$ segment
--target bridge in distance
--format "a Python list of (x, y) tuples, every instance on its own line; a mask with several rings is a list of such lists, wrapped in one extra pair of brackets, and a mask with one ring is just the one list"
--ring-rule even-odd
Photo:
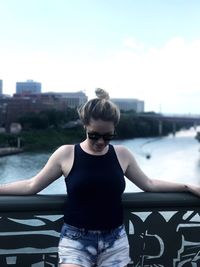
[(200, 114), (171, 114), (153, 113), (137, 113), (136, 116), (140, 118), (147, 118), (152, 119), (158, 122), (158, 127), (159, 135), (162, 135), (163, 122), (165, 121), (172, 122), (172, 131), (174, 135), (176, 131), (176, 123), (181, 122), (191, 123), (196, 129), (196, 126), (200, 125)]

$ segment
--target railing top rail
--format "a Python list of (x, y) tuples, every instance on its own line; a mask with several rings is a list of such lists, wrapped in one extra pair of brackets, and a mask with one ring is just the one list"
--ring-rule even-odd
[(168, 193), (164, 192), (158, 193), (142, 192), (140, 193), (125, 193), (123, 196), (123, 203), (124, 207), (139, 208), (151, 208), (182, 207), (200, 207), (200, 199), (196, 196), (193, 195), (189, 193), (182, 193), (184, 192), (178, 193), (176, 192), (172, 193)]
[[(188, 207), (200, 207), (200, 199), (192, 194), (186, 193), (156, 193), (139, 192), (135, 193), (124, 193), (122, 198), (123, 202), (123, 206), (127, 208), (137, 208), (141, 209), (152, 208), (159, 208)], [(38, 211), (36, 212), (45, 211), (51, 211), (62, 212), (64, 205), (67, 200), (67, 195), (63, 194), (52, 195), (48, 195), (36, 194), (38, 195), (26, 196), (0, 196), (0, 212), (29, 212)]]

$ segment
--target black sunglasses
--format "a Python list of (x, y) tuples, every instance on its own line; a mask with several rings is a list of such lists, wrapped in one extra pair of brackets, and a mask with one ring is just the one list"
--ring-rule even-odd
[(113, 139), (114, 139), (114, 138), (116, 135), (116, 133), (112, 134), (101, 134), (94, 132), (89, 132), (87, 133), (89, 138), (89, 139), (97, 141), (98, 140), (101, 138), (103, 138), (104, 141), (109, 141)]

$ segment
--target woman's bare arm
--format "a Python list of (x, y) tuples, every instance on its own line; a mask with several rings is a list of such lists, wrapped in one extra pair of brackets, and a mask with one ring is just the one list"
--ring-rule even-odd
[(123, 158), (126, 158), (127, 163), (128, 161), (127, 167), (125, 171), (125, 176), (137, 186), (144, 191), (153, 192), (190, 192), (200, 197), (200, 186), (190, 184), (186, 184), (182, 183), (172, 182), (156, 179), (152, 179), (147, 176), (141, 169), (137, 163), (133, 155), (129, 150), (125, 148)]
[(44, 167), (40, 172), (33, 177), (29, 179), (21, 180), (5, 184), (1, 184), (0, 187), (0, 195), (30, 195), (38, 193), (40, 191), (46, 187), (55, 180), (59, 178), (63, 174), (62, 171), (61, 165), (63, 154), (63, 149), (62, 147), (58, 149), (53, 153)]

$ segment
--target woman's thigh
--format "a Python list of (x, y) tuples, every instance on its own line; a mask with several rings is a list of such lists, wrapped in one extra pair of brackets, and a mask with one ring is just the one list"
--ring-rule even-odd
[(97, 253), (93, 253), (93, 248), (94, 242), (96, 246), (95, 236), (89, 236), (88, 231), (66, 224), (64, 224), (61, 231), (61, 235), (58, 247), (59, 264), (61, 264), (57, 266), (62, 267), (91, 267), (95, 261), (95, 257), (97, 257)]
[[(80, 265), (70, 264), (63, 264), (59, 265), (59, 267), (82, 267)], [(124, 266), (124, 267), (128, 267), (126, 266), (128, 265)]]
[(80, 265), (72, 264), (60, 264), (59, 267), (82, 267)]

